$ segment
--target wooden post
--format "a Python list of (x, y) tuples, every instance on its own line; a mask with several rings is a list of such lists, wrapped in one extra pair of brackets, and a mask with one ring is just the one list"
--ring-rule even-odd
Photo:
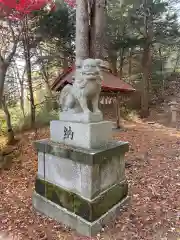
[(101, 93), (101, 110), (104, 116), (105, 110), (105, 97), (103, 93)]
[(120, 101), (119, 97), (119, 93), (117, 93), (116, 96), (116, 125), (117, 129), (120, 129), (120, 104), (119, 99)]

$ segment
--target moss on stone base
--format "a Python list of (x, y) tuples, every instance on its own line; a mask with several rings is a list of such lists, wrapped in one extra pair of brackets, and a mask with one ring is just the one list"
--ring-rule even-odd
[(66, 191), (55, 185), (46, 181), (40, 179), (36, 179), (36, 183), (35, 188), (36, 192), (42, 196), (47, 198), (49, 200), (67, 209), (72, 212), (73, 212), (73, 194), (67, 191)]
[(92, 222), (98, 219), (99, 218), (115, 205), (121, 201), (121, 200), (127, 196), (128, 192), (128, 185), (127, 183), (123, 183), (121, 184), (117, 184), (110, 189), (102, 195), (94, 200), (95, 201), (89, 202), (87, 201), (82, 199), (80, 196), (76, 195), (74, 197), (74, 212), (78, 215), (91, 222)]
[(70, 211), (75, 213), (79, 216), (85, 219), (90, 222), (92, 222), (98, 219), (99, 218), (115, 205), (125, 198), (127, 196), (128, 192), (128, 186), (127, 182), (123, 182), (119, 184), (117, 184), (112, 187), (103, 194), (100, 195), (92, 201), (89, 201), (82, 198), (78, 195), (67, 191), (53, 184), (38, 178), (36, 180), (35, 189), (37, 193), (60, 206), (65, 208)]

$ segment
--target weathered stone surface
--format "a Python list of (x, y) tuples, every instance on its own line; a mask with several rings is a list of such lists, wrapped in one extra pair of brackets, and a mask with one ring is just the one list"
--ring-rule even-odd
[(63, 144), (55, 143), (46, 139), (35, 143), (35, 146), (38, 152), (38, 177), (36, 181), (35, 192), (33, 198), (33, 206), (39, 211), (71, 227), (80, 233), (87, 236), (93, 236), (99, 232), (103, 223), (105, 224), (113, 219), (127, 200), (128, 188), (124, 173), (125, 169), (124, 156), (129, 147), (128, 143), (120, 142), (110, 142), (105, 146), (98, 149), (87, 149), (69, 146), (64, 146)]
[(50, 137), (53, 142), (64, 143), (62, 144), (79, 147), (87, 149), (95, 148), (96, 149), (101, 147), (106, 146), (111, 139), (112, 133), (112, 123), (108, 121), (104, 121), (96, 123), (82, 123), (62, 121), (51, 121), (50, 126)]
[(35, 192), (34, 193), (32, 198), (33, 202), (33, 205), (36, 210), (62, 223), (68, 226), (73, 227), (76, 229), (77, 221), (77, 215), (60, 206), (59, 205), (54, 203), (46, 198), (43, 197)]
[(111, 221), (113, 221), (120, 212), (127, 204), (129, 200), (129, 196), (125, 198), (116, 205), (110, 209), (100, 218), (93, 222), (89, 222), (78, 216), (75, 213), (71, 212), (64, 208), (54, 203), (34, 192), (33, 197), (33, 205), (36, 210), (70, 227), (75, 230), (79, 233), (86, 236), (91, 237), (95, 236), (98, 232), (99, 233), (102, 227)]
[(113, 156), (120, 156), (120, 155), (124, 156), (125, 153), (129, 151), (129, 143), (127, 142), (123, 142), (119, 141), (119, 142), (112, 141), (110, 142), (105, 146), (98, 149), (84, 149), (76, 147), (71, 146), (64, 146), (63, 144), (59, 144), (51, 141), (48, 139), (43, 139), (45, 140), (41, 140), (34, 142), (34, 145), (38, 153), (39, 152), (45, 153), (62, 158), (70, 159), (73, 161), (80, 162), (89, 165), (99, 164), (103, 163)]
[(88, 113), (76, 113), (72, 114), (74, 113), (64, 112), (60, 112), (59, 116), (59, 120), (63, 121), (74, 122), (88, 123), (99, 122), (103, 121), (103, 116), (101, 112), (97, 113), (90, 112)]
[(114, 183), (122, 181), (124, 178), (125, 180), (125, 165), (124, 156), (122, 155), (119, 156), (113, 156), (110, 158), (108, 158), (108, 161), (103, 161), (105, 162), (100, 165), (99, 177), (100, 175), (100, 188), (101, 190), (105, 189)]
[[(64, 158), (53, 155), (46, 153), (38, 152), (38, 177), (46, 180), (58, 186), (67, 190), (78, 194), (85, 198), (90, 199), (94, 198), (96, 196), (101, 192), (113, 185), (122, 181), (125, 179), (124, 170), (125, 172), (124, 152), (119, 151), (115, 152), (111, 157), (107, 154), (109, 156), (101, 159), (100, 154), (95, 164), (91, 165), (79, 161), (72, 160), (69, 158)], [(90, 159), (93, 156), (90, 154)], [(102, 151), (102, 155), (104, 154)]]
[(60, 206), (67, 209), (72, 212), (76, 213), (79, 216), (88, 221), (92, 222), (96, 220), (102, 216), (104, 214), (111, 208), (127, 196), (128, 192), (128, 186), (126, 181), (124, 181), (120, 183), (110, 187), (110, 188), (100, 194), (95, 198), (90, 201), (81, 197), (81, 196), (63, 189), (57, 186), (46, 181), (44, 181), (40, 179), (36, 179), (35, 191), (40, 195), (47, 198), (47, 199)]
[[(81, 185), (81, 181), (86, 181), (86, 178), (90, 183), (91, 179), (90, 176), (85, 176), (84, 180), (83, 178), (82, 180), (81, 173), (81, 164), (77, 162), (67, 159), (62, 158), (60, 159), (57, 157), (49, 154), (45, 154), (45, 161), (44, 160), (44, 154), (42, 153), (38, 153), (38, 174), (39, 178), (44, 179), (44, 178), (48, 181), (60, 187), (68, 190), (69, 191), (74, 192), (79, 194), (83, 194), (83, 190), (81, 189), (82, 183)], [(89, 166), (88, 166), (88, 168), (93, 168)], [(44, 168), (44, 163), (45, 163), (45, 167)], [(85, 197), (87, 196), (82, 195)]]

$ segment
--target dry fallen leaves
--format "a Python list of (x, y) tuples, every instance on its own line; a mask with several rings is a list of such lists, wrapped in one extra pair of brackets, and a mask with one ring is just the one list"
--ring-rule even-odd
[(149, 125), (145, 123), (136, 123), (125, 132), (114, 132), (114, 138), (118, 140), (130, 141), (130, 150), (126, 157), (127, 168), (126, 173), (130, 186), (131, 204), (116, 220), (104, 229), (104, 231), (95, 238), (87, 238), (80, 236), (62, 225), (35, 212), (32, 207), (31, 199), (37, 168), (37, 156), (32, 146), (32, 141), (36, 138), (40, 139), (48, 137), (49, 129), (40, 129), (35, 137), (31, 132), (19, 136), (21, 140), (18, 144), (20, 155), (13, 162), (12, 168), (8, 171), (2, 172), (0, 176), (0, 239), (8, 240), (31, 240), (84, 240), (88, 239), (121, 240), (166, 240), (178, 240), (180, 237), (180, 190), (179, 185), (180, 173), (180, 169), (179, 165), (180, 161), (179, 153), (180, 141), (180, 136), (178, 133), (166, 128), (159, 129), (154, 125)]

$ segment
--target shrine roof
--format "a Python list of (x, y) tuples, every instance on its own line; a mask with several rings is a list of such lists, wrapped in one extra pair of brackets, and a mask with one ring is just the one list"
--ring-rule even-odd
[[(131, 85), (125, 82), (118, 77), (114, 75), (109, 71), (105, 69), (102, 69), (102, 74), (103, 78), (102, 85), (102, 90), (108, 92), (112, 91), (113, 92), (126, 92), (126, 93), (130, 92), (134, 92), (135, 90)], [(52, 90), (59, 91), (67, 84), (72, 84), (72, 80), (75, 73), (75, 69), (73, 68), (69, 68), (69, 69), (58, 76), (52, 85)]]

